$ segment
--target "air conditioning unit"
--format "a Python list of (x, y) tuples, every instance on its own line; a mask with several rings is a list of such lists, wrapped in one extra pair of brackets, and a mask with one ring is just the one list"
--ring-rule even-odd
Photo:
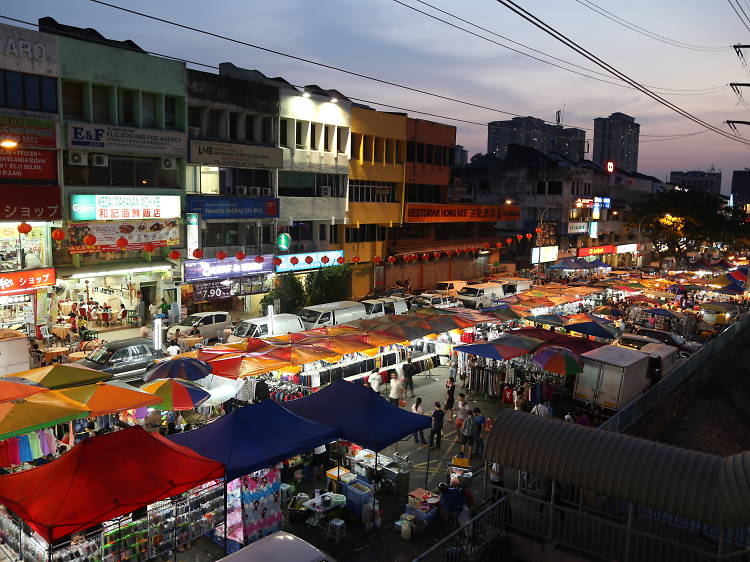
[(261, 188), (261, 196), (264, 197), (271, 197), (272, 195), (272, 188), (268, 187), (263, 187), (265, 188)]
[(188, 133), (190, 138), (196, 138), (200, 137), (201, 131), (200, 127), (188, 127)]
[(324, 197), (330, 197), (331, 195), (331, 186), (321, 186), (320, 189), (321, 195), (319, 196)]
[(251, 187), (249, 187), (248, 190), (249, 195), (256, 197), (260, 196), (260, 188), (255, 186)]
[(109, 167), (108, 155), (98, 154), (93, 154), (92, 157), (92, 163), (94, 167)]
[(68, 164), (74, 166), (88, 166), (88, 153), (75, 151), (69, 151), (68, 154)]
[(166, 170), (177, 170), (177, 159), (172, 157), (162, 157), (161, 160), (161, 169)]
[(248, 194), (248, 187), (246, 186), (237, 186), (236, 185), (235, 190), (236, 195), (240, 196), (244, 196)]

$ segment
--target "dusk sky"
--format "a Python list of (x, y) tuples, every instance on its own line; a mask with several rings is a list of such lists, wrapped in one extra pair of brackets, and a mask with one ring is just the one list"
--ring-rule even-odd
[[(510, 112), (553, 120), (557, 109), (564, 108), (564, 123), (593, 129), (593, 118), (619, 111), (634, 116), (641, 125), (639, 171), (662, 178), (671, 170), (718, 168), (723, 172), (723, 191), (728, 194), (732, 170), (750, 167), (750, 147), (708, 132), (682, 139), (652, 142), (659, 136), (695, 132), (702, 128), (637, 92), (584, 78), (519, 55), (403, 7), (392, 0), (298, 0), (197, 2), (193, 0), (127, 1), (119, 5), (293, 54)], [(750, 78), (729, 45), (740, 42), (750, 43), (750, 34), (724, 0), (631, 0), (627, 2), (596, 0), (598, 5), (644, 28), (676, 40), (710, 47), (727, 46), (723, 52), (702, 52), (670, 46), (635, 33), (599, 16), (575, 0), (518, 0), (522, 6), (635, 79), (651, 87), (703, 90)], [(484, 123), (509, 116), (387, 86), (130, 15), (86, 0), (38, 0), (31, 2), (5, 2), (0, 14), (30, 21), (48, 15), (65, 24), (95, 28), (108, 38), (133, 40), (144, 49), (213, 65), (226, 61), (273, 76), (281, 75), (294, 84), (316, 83), (325, 88), (336, 88), (346, 95), (437, 114)], [(427, 0), (432, 4), (492, 31), (587, 68), (594, 66), (493, 0)], [(747, 105), (738, 101), (728, 86), (705, 95), (671, 95), (669, 100), (714, 125), (729, 119), (750, 119)], [(458, 123), (458, 141), (472, 154), (486, 151), (486, 127)], [(432, 9), (413, 0), (402, 0), (427, 12)], [(750, 126), (742, 131), (750, 139)]]

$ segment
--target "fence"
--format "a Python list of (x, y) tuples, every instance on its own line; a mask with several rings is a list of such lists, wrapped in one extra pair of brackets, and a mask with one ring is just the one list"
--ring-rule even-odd
[(625, 431), (656, 405), (660, 400), (672, 392), (676, 387), (701, 368), (732, 340), (750, 325), (750, 315), (744, 313), (736, 321), (670, 372), (668, 376), (642, 394), (600, 426), (601, 429), (618, 432)]

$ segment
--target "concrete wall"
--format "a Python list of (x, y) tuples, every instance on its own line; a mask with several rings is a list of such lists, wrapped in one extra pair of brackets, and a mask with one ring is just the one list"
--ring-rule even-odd
[(346, 216), (346, 200), (343, 198), (299, 197), (280, 197), (280, 221), (306, 221), (310, 220), (329, 221), (334, 218), (339, 220)]

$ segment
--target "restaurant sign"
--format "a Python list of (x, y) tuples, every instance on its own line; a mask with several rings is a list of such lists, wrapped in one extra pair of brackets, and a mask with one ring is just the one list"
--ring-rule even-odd
[(580, 248), (578, 250), (578, 257), (583, 257), (600, 255), (609, 254), (615, 253), (615, 245), (605, 245), (596, 247)]
[(405, 223), (434, 223), (457, 222), (482, 222), (515, 221), (520, 220), (520, 207), (505, 205), (444, 204), (433, 204), (407, 203), (405, 209)]
[(71, 220), (111, 220), (134, 219), (172, 219), (181, 217), (180, 196), (176, 195), (112, 195), (72, 194), (71, 199)]
[(56, 185), (4, 185), (0, 188), (3, 192), (0, 198), (0, 220), (35, 220), (42, 221), (57, 220), (62, 219), (60, 187)]
[(227, 298), (231, 296), (231, 283), (223, 281), (213, 281), (209, 282), (197, 283), (193, 285), (193, 301), (203, 301)]
[(240, 261), (235, 257), (228, 257), (223, 260), (211, 258), (187, 261), (183, 264), (184, 270), (183, 279), (185, 283), (191, 283), (197, 281), (215, 280), (237, 278), (250, 275), (274, 272), (273, 255), (265, 253), (262, 264), (255, 261), (255, 256), (249, 256)]
[(615, 253), (619, 254), (635, 252), (638, 252), (639, 246), (636, 242), (631, 244), (627, 244), (621, 245), (616, 246), (616, 251)]
[(44, 268), (31, 270), (0, 273), (0, 294), (6, 294), (27, 291), (54, 285), (56, 281), (56, 272), (54, 268)]

